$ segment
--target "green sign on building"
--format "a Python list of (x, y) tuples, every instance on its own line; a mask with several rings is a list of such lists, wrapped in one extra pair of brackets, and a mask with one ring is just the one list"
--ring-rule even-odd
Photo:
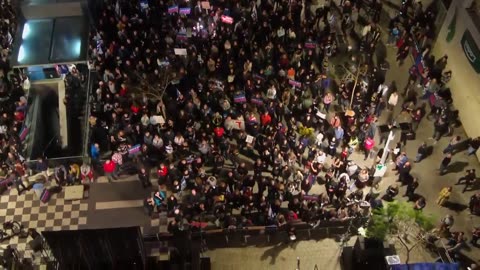
[(463, 35), (462, 39), (461, 40), (461, 45), (468, 60), (477, 73), (480, 73), (480, 51), (476, 43), (471, 34), (468, 30), (466, 30)]

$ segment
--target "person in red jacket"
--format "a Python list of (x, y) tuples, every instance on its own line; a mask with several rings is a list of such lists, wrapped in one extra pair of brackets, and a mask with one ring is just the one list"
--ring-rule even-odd
[(115, 172), (116, 166), (116, 164), (110, 160), (107, 160), (104, 164), (104, 172), (106, 177), (108, 178), (109, 182), (110, 182), (113, 180), (117, 180), (118, 178), (118, 177)]
[(158, 179), (159, 186), (160, 185), (165, 184), (166, 178), (168, 174), (168, 167), (164, 165), (166, 164), (161, 163), (157, 171)]
[(214, 133), (217, 139), (221, 139), (223, 136), (225, 131), (223, 127), (219, 126), (214, 128)]
[(268, 111), (265, 111), (264, 115), (263, 113), (261, 117), (261, 122), (262, 126), (266, 127), (268, 124), (269, 126), (272, 121), (272, 120), (271, 116), (270, 116)]

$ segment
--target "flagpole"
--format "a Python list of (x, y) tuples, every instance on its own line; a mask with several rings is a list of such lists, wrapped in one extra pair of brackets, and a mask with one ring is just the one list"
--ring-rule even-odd
[(355, 93), (355, 90), (358, 83), (358, 81), (360, 74), (361, 65), (360, 62), (357, 68), (357, 75), (356, 73), (355, 78), (354, 85), (352, 91), (351, 98), (349, 106), (349, 110), (352, 110), (352, 106)]

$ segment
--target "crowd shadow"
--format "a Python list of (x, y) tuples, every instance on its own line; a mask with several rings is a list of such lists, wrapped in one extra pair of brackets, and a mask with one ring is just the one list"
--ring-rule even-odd
[(287, 242), (289, 243), (281, 242), (272, 247), (268, 249), (262, 254), (261, 259), (263, 261), (267, 260), (269, 257), (270, 259), (269, 265), (275, 265), (277, 259), (279, 254), (284, 250), (287, 248), (291, 248), (296, 249), (297, 244), (298, 246), (299, 241), (295, 241), (291, 242)]
[(375, 50), (376, 62), (379, 65), (385, 62), (385, 60), (387, 57), (387, 49), (384, 43), (382, 42), (378, 42)]
[(444, 203), (444, 207), (449, 209), (458, 213), (463, 211), (468, 208), (468, 206), (463, 204), (449, 201), (448, 201)]
[(445, 174), (452, 173), (458, 173), (464, 171), (464, 169), (470, 164), (466, 162), (456, 161), (457, 162), (453, 162), (449, 167), (448, 165), (448, 172)]

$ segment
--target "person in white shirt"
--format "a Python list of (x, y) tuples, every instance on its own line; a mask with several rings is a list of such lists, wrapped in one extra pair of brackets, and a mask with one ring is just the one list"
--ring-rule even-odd
[(24, 91), (27, 92), (28, 92), (31, 86), (31, 84), (29, 78), (25, 75), (23, 75), (23, 84), (22, 86)]
[(316, 137), (316, 142), (317, 146), (321, 146), (323, 142), (324, 136), (324, 134), (320, 133), (318, 133)]
[(323, 164), (325, 163), (327, 157), (325, 153), (323, 151), (319, 151), (317, 155), (316, 160), (318, 163)]
[(357, 165), (353, 162), (349, 162), (347, 168), (347, 172), (350, 177), (356, 173), (358, 169), (358, 165)]
[(386, 84), (381, 84), (378, 86), (377, 93), (382, 96), (386, 96), (387, 92), (388, 92), (389, 88)]
[(388, 110), (393, 111), (394, 107), (397, 105), (398, 101), (398, 94), (395, 90), (390, 96), (388, 100)]

